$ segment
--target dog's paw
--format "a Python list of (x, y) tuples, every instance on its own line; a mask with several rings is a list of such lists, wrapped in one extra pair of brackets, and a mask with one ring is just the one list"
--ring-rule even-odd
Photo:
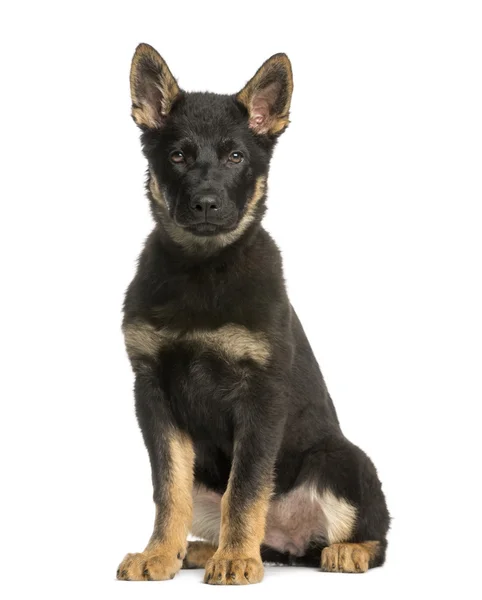
[(321, 560), (321, 567), (323, 571), (331, 572), (352, 573), (362, 573), (367, 571), (369, 567), (370, 554), (368, 549), (361, 544), (349, 543), (337, 543), (323, 549)]
[(179, 551), (176, 555), (170, 556), (160, 551), (158, 552), (147, 552), (131, 554), (127, 554), (117, 570), (117, 579), (128, 581), (159, 581), (172, 579), (180, 569), (185, 555), (185, 551)]
[(258, 583), (263, 579), (264, 570), (262, 562), (260, 558), (242, 558), (244, 559), (235, 558), (231, 559), (227, 558), (217, 558), (215, 556), (207, 561), (204, 579), (204, 582), (213, 585), (242, 585)]
[(188, 543), (187, 552), (183, 564), (183, 568), (188, 569), (201, 568), (205, 568), (207, 561), (213, 557), (217, 549), (215, 546), (203, 541), (192, 541)]

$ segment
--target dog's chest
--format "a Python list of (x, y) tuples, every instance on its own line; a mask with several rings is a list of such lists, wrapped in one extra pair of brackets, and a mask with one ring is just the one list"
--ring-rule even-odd
[(271, 359), (272, 348), (265, 332), (251, 330), (245, 326), (231, 322), (225, 323), (217, 327), (196, 327), (183, 329), (165, 324), (154, 324), (138, 319), (124, 325), (124, 333), (127, 350), (133, 365), (157, 364), (162, 387), (180, 424), (192, 431), (194, 439), (198, 436), (214, 439), (228, 435), (231, 425), (230, 413), (234, 403), (238, 404), (248, 392), (252, 375), (266, 369)]
[(251, 334), (244, 328), (228, 325), (211, 331), (192, 331), (181, 335), (169, 336), (168, 340), (163, 339), (160, 354), (160, 377), (174, 416), (179, 426), (188, 431), (196, 445), (207, 440), (214, 440), (214, 446), (203, 447), (203, 451), (196, 450), (198, 473), (209, 473), (208, 482), (216, 485), (224, 482), (224, 475), (219, 471), (220, 459), (218, 454), (227, 457), (231, 456), (233, 439), (233, 412), (239, 412), (245, 397), (249, 394), (254, 371), (263, 370), (270, 357), (269, 344), (262, 334)]
[(141, 320), (124, 325), (124, 333), (127, 350), (131, 359), (162, 359), (163, 356), (182, 351), (190, 354), (194, 359), (203, 356), (212, 356), (228, 364), (235, 366), (244, 361), (250, 361), (262, 367), (266, 365), (270, 358), (271, 350), (267, 337), (263, 332), (253, 331), (242, 325), (231, 323), (227, 323), (215, 328), (203, 328), (199, 327), (183, 329), (174, 327), (170, 325), (154, 325)]

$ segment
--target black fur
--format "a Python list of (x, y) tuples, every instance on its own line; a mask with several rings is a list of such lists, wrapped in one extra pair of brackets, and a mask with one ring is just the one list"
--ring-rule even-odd
[[(242, 520), (243, 510), (257, 494), (259, 486), (273, 478), (276, 497), (310, 481), (321, 491), (328, 489), (357, 508), (358, 519), (349, 541), (379, 541), (382, 547), (375, 564), (383, 564), (389, 519), (381, 486), (371, 459), (343, 436), (331, 397), (302, 327), (286, 293), (279, 249), (260, 223), (265, 210), (266, 187), (255, 204), (253, 219), (239, 235), (219, 243), (224, 233), (236, 233), (261, 178), (267, 177), (272, 151), (280, 132), (259, 134), (250, 127), (249, 110), (236, 96), (178, 92), (168, 114), (161, 115), (159, 127), (148, 127), (141, 123), (143, 150), (149, 165), (148, 190), (155, 226), (140, 257), (137, 273), (126, 294), (124, 326), (142, 321), (157, 329), (170, 328), (175, 331), (214, 330), (231, 323), (263, 335), (271, 351), (265, 364), (248, 357), (229, 362), (207, 348), (174, 341), (153, 356), (137, 357), (131, 360), (136, 374), (135, 394), (137, 414), (152, 464), (155, 502), (163, 506), (163, 482), (170, 470), (165, 433), (175, 429), (187, 433), (195, 446), (195, 480), (220, 493), (225, 492), (230, 474), (237, 493), (230, 518)], [(276, 102), (287, 93), (287, 72), (280, 73)], [(263, 556), (287, 562), (304, 562), (266, 549)], [(195, 201), (207, 197), (217, 205), (212, 215)], [(305, 563), (319, 562), (320, 547), (307, 551)], [(277, 119), (284, 107), (272, 104), (268, 106)], [(229, 160), (230, 153), (243, 153), (240, 164)], [(182, 151), (182, 163), (173, 162), (173, 152)], [(173, 239), (173, 226), (184, 237)], [(292, 223), (294, 229), (303, 223)], [(236, 457), (236, 470), (231, 468)]]

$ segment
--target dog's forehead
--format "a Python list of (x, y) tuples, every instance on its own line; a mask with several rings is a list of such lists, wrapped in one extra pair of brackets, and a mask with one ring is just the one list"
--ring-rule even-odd
[(216, 138), (228, 136), (240, 136), (247, 128), (247, 120), (240, 107), (236, 102), (233, 96), (210, 93), (194, 93), (185, 93), (182, 100), (172, 113), (173, 124), (180, 135), (187, 136), (193, 135), (205, 138)]

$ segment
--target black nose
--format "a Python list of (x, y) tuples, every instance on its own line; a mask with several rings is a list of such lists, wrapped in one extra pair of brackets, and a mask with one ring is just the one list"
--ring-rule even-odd
[(214, 196), (197, 196), (192, 199), (190, 205), (192, 211), (200, 216), (208, 217), (210, 216), (214, 216), (221, 206), (220, 200)]

